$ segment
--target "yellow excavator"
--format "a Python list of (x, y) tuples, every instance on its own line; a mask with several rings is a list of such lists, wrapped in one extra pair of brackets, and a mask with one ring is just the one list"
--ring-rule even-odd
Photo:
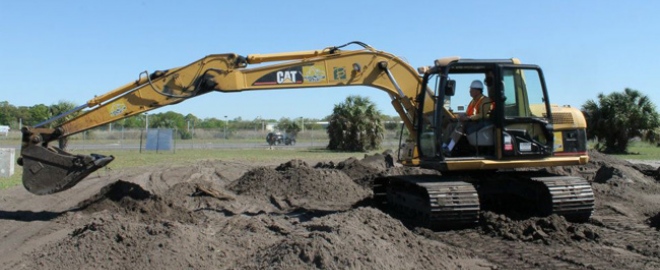
[[(241, 56), (233, 53), (209, 55), (187, 65), (166, 70), (140, 73), (137, 80), (90, 100), (85, 104), (32, 127), (22, 128), (22, 146), (18, 164), (23, 166), (23, 185), (29, 192), (39, 195), (56, 193), (73, 187), (91, 173), (111, 162), (115, 157), (96, 154), (84, 155), (71, 154), (49, 143), (83, 131), (151, 110), (212, 92), (234, 92), (258, 90), (348, 86), (371, 86), (387, 92), (409, 135), (400, 141), (396, 159), (402, 165), (437, 170), (441, 175), (397, 175), (375, 178), (373, 202), (379, 207), (426, 227), (455, 227), (476, 224), (481, 210), (514, 208), (521, 212), (539, 215), (559, 214), (572, 221), (586, 221), (593, 211), (594, 198), (590, 183), (579, 177), (554, 175), (530, 168), (587, 164), (586, 120), (578, 109), (551, 105), (542, 70), (536, 65), (523, 64), (517, 59), (467, 59), (452, 57), (435, 60), (433, 64), (415, 69), (398, 56), (375, 49), (359, 41), (317, 50)], [(478, 121), (464, 121), (465, 105), (469, 100), (468, 94), (457, 94), (456, 89), (467, 89), (470, 83), (482, 79), (487, 87), (489, 114)], [(79, 111), (78, 116), (54, 128), (46, 128), (47, 123)], [(362, 46), (357, 49), (345, 49), (348, 45)]]

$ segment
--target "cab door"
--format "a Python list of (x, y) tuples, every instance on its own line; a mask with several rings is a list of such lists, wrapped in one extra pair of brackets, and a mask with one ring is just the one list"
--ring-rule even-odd
[(552, 155), (553, 144), (552, 123), (549, 100), (542, 71), (537, 65), (523, 65), (513, 64), (511, 65), (499, 65), (499, 72), (500, 76), (499, 87), (500, 91), (495, 109), (500, 122), (501, 137), (499, 141), (499, 151), (502, 158), (527, 158), (535, 156), (543, 157)]

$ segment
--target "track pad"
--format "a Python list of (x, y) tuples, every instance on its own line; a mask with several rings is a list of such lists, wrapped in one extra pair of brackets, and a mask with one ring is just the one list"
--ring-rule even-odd
[(23, 171), (23, 186), (30, 192), (37, 195), (45, 195), (60, 192), (68, 189), (74, 186), (90, 174), (95, 171), (105, 166), (113, 160), (114, 156), (104, 156), (95, 154), (87, 155), (73, 155), (55, 147), (46, 148), (41, 146), (33, 145), (23, 148), (21, 152)]

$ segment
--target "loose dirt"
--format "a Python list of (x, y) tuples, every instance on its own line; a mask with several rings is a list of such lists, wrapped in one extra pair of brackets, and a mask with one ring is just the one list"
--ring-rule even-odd
[(278, 165), (240, 163), (218, 160), (199, 161), (195, 166), (156, 167), (107, 172), (105, 176), (91, 176), (73, 189), (51, 196), (33, 196), (20, 187), (0, 191), (0, 225), (2, 236), (0, 247), (0, 269), (361, 269), (660, 269), (660, 172), (656, 162), (633, 163), (591, 151), (591, 162), (583, 166), (539, 169), (563, 175), (578, 175), (590, 180), (596, 197), (596, 209), (589, 222), (572, 223), (557, 215), (518, 220), (501, 213), (483, 212), (478, 226), (459, 230), (439, 231), (411, 227), (368, 205), (375, 176), (406, 174), (439, 174), (433, 171), (388, 165), (383, 155), (366, 156), (360, 159), (311, 163), (296, 159)]

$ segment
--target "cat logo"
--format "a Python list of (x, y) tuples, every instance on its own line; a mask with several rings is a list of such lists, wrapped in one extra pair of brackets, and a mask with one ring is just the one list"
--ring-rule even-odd
[(283, 71), (278, 71), (276, 75), (278, 84), (286, 84), (293, 83), (297, 82), (297, 77), (298, 71), (294, 70), (287, 70)]
[(302, 66), (298, 66), (296, 67), (291, 67), (283, 69), (268, 73), (264, 75), (255, 81), (252, 85), (258, 86), (263, 85), (293, 84), (303, 84), (303, 73)]

